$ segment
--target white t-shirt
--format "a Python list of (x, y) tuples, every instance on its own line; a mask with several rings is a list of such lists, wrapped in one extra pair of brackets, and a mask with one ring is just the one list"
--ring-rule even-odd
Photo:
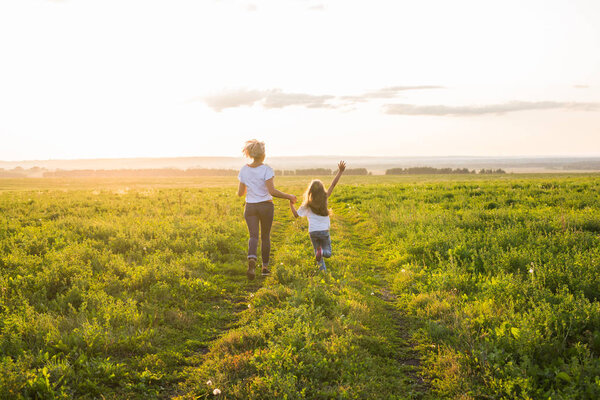
[(241, 169), (238, 176), (239, 181), (247, 186), (246, 201), (248, 203), (257, 203), (272, 200), (272, 198), (266, 186), (265, 181), (274, 177), (274, 172), (272, 168), (265, 164), (263, 164), (257, 167), (251, 167), (245, 164)]
[(330, 226), (330, 220), (329, 216), (322, 216), (314, 213), (310, 207), (301, 206), (297, 211), (298, 215), (303, 217), (307, 217), (309, 226), (308, 230), (309, 232), (329, 230)]

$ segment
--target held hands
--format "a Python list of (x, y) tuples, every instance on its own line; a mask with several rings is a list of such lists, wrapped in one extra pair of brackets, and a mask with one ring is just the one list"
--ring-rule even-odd
[(346, 168), (346, 164), (343, 160), (338, 163), (338, 168), (339, 172), (344, 172)]
[(290, 195), (289, 204), (290, 209), (294, 217), (297, 218), (299, 217), (297, 211), (294, 206), (294, 202), (296, 201), (296, 196), (292, 195)]

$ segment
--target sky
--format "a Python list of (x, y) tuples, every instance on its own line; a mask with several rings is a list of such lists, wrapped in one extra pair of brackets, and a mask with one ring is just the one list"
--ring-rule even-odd
[(0, 160), (205, 156), (239, 156), (245, 140), (256, 138), (266, 142), (268, 155), (438, 156), (453, 155), (490, 156), (543, 155), (600, 156), (600, 2), (596, 0), (421, 0), (417, 1), (287, 0), (1, 0), (0, 9)]

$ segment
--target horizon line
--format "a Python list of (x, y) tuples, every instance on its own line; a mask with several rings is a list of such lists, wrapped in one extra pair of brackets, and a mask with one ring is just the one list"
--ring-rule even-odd
[[(516, 155), (417, 155), (413, 156), (407, 155), (351, 155), (331, 154), (329, 155), (280, 155), (268, 156), (264, 159), (285, 158), (381, 158), (461, 158), (488, 159), (492, 158), (499, 159), (524, 158), (600, 158), (600, 154), (588, 155), (567, 155), (563, 154), (545, 155), (524, 154)], [(0, 160), (0, 163), (37, 162), (60, 161), (89, 161), (112, 160), (133, 160), (148, 159), (152, 160), (169, 159), (213, 158), (230, 159), (244, 159), (244, 156), (206, 156), (201, 155), (197, 156), (143, 156), (121, 157), (106, 157), (84, 158), (60, 158), (38, 159)]]

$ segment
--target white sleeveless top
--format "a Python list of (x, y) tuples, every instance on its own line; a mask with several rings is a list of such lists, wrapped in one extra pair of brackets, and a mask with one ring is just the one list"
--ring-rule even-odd
[(245, 164), (241, 169), (238, 176), (239, 181), (247, 187), (246, 199), (246, 203), (257, 203), (272, 200), (272, 197), (267, 188), (265, 182), (274, 177), (274, 172), (272, 168), (265, 164), (253, 168)]

